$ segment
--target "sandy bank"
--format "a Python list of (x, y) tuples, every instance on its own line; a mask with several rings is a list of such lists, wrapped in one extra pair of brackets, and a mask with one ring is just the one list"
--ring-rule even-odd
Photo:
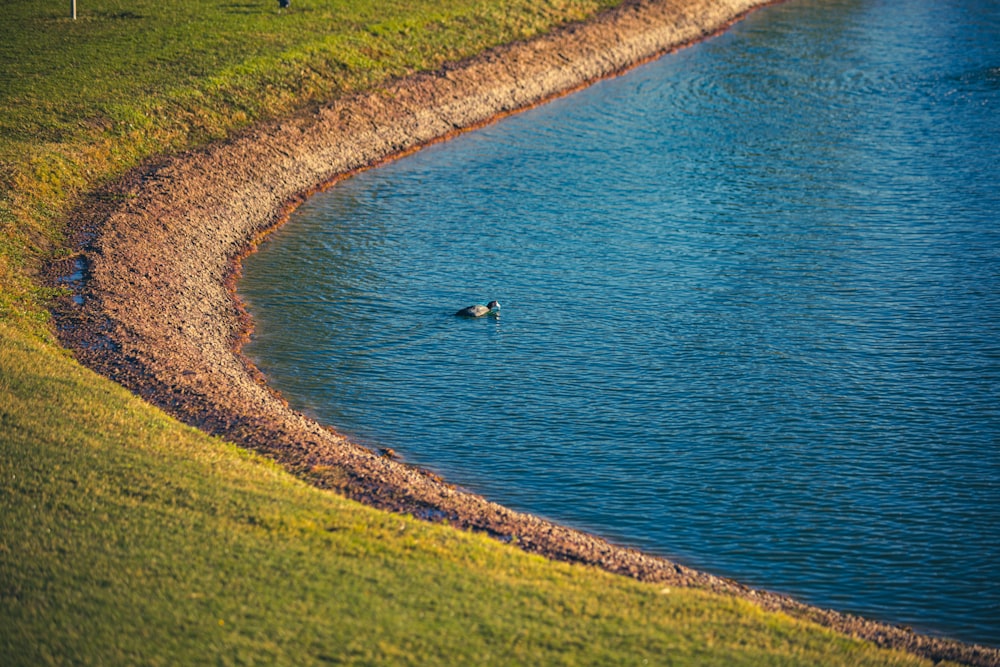
[(765, 0), (641, 0), (536, 40), (497, 49), (466, 62), (408, 78), (371, 93), (339, 101), (316, 111), (247, 132), (231, 140), (138, 169), (79, 207), (70, 225), (79, 235), (86, 267), (79, 303), (65, 303), (57, 315), (62, 337), (82, 361), (184, 421), (273, 458), (301, 477), (372, 505), (483, 532), (552, 558), (594, 565), (643, 580), (697, 586), (747, 597), (770, 609), (779, 609), (882, 644), (903, 648), (931, 657), (983, 665), (1000, 664), (1000, 652), (931, 638), (848, 615), (808, 607), (783, 596), (755, 590), (508, 509), (458, 489), (422, 471), (361, 448), (287, 407), (237, 352), (250, 327), (232, 292), (238, 260), (306, 194), (344, 175), (576, 89), (718, 31)]

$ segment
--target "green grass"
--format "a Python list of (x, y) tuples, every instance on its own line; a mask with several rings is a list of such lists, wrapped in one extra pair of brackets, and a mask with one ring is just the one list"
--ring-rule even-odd
[(54, 341), (45, 305), (52, 292), (37, 279), (44, 260), (66, 252), (66, 214), (78, 196), (149, 158), (227, 136), (239, 128), (504, 42), (538, 33), (559, 22), (584, 17), (611, 0), (405, 0), (294, 0), (291, 11), (280, 12), (271, 0), (78, 0), (79, 20), (68, 20), (68, 3), (8, 0), (0, 13), (0, 663), (5, 665), (82, 664), (644, 664), (922, 664), (914, 658), (882, 651), (744, 603), (695, 591), (665, 590), (585, 568), (551, 563), (482, 538), (382, 513), (305, 485), (276, 466), (179, 423), (73, 361)]

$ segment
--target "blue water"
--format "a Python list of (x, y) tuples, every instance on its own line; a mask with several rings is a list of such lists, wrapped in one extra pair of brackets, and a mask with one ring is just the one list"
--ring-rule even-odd
[[(721, 36), (577, 94), (351, 179), (308, 201), (246, 266), (240, 290), (258, 324), (248, 353), (294, 406), (372, 446), (384, 446), (494, 500), (799, 599), (971, 641), (1000, 645), (1000, 10), (1000, 3), (983, 0), (796, 0), (756, 13)], [(450, 316), (459, 307), (496, 298), (503, 304), (500, 319), (466, 320)]]

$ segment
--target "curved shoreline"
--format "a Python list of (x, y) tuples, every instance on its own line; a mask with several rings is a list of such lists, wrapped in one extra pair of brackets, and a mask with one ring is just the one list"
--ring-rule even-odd
[(551, 558), (588, 564), (645, 581), (695, 586), (751, 599), (767, 610), (779, 610), (885, 646), (903, 649), (937, 660), (948, 659), (975, 665), (1000, 665), (1000, 651), (917, 634), (909, 630), (799, 603), (785, 596), (760, 591), (507, 508), (451, 486), (431, 474), (364, 449), (289, 408), (238, 351), (252, 324), (234, 296), (240, 261), (310, 193), (354, 173), (581, 88), (720, 31), (750, 11), (774, 0), (697, 0), (683, 4), (672, 0), (634, 0), (584, 23), (570, 25), (534, 40), (496, 48), (468, 61), (411, 77), (279, 122), (251, 129), (228, 141), (145, 166), (88, 198), (73, 214), (69, 227), (78, 234), (86, 269), (77, 296), (83, 303), (64, 302), (56, 313), (61, 339), (85, 363), (185, 422), (270, 457), (303, 479), (371, 505), (482, 532)]

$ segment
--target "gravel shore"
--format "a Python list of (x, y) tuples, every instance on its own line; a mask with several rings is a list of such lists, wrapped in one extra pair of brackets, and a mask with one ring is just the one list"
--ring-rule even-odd
[(427, 472), (359, 446), (289, 408), (239, 352), (252, 324), (233, 293), (241, 259), (306, 196), (352, 173), (575, 90), (717, 32), (768, 0), (639, 0), (537, 39), (492, 50), (474, 59), (411, 77), (279, 122), (255, 128), (225, 142), (149, 164), (89, 197), (75, 211), (69, 224), (78, 239), (85, 270), (77, 293), (58, 307), (56, 315), (62, 340), (85, 363), (185, 422), (274, 459), (300, 478), (374, 506), (485, 533), (554, 559), (589, 564), (640, 580), (694, 586), (748, 598), (767, 608), (814, 620), (839, 631), (930, 657), (978, 665), (1000, 665), (1000, 651), (919, 635), (909, 630), (804, 605), (784, 596), (759, 591), (512, 510), (457, 488)]

